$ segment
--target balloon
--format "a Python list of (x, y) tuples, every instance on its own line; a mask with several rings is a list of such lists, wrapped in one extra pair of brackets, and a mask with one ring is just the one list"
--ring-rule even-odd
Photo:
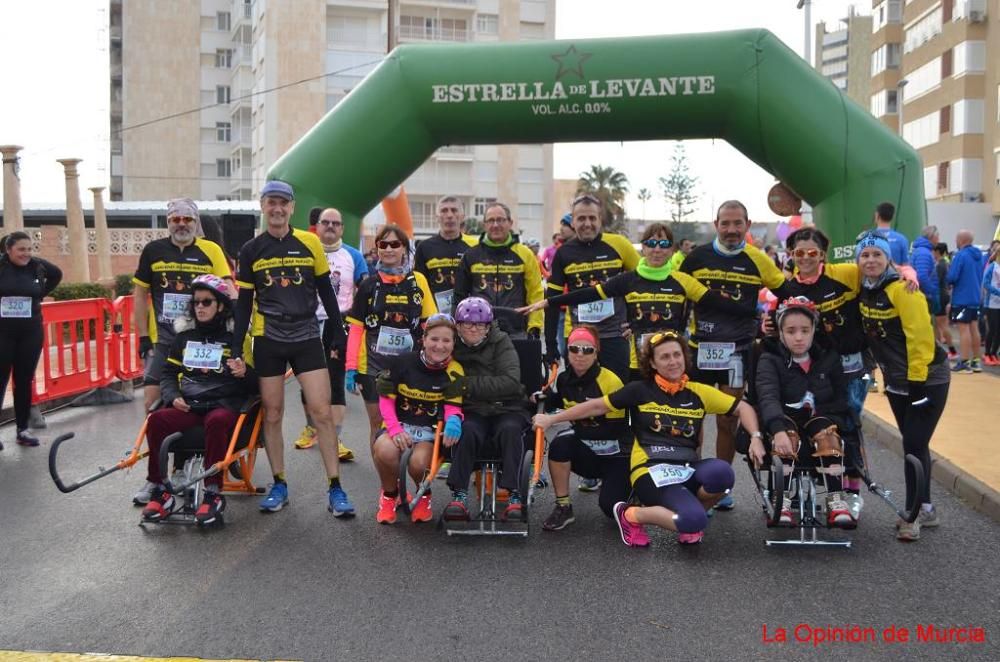
[(750, 231), (747, 231), (746, 235), (745, 236), (745, 242), (749, 245), (755, 245), (754, 237), (752, 235)]
[(776, 237), (780, 242), (784, 243), (791, 231), (789, 224), (783, 221), (777, 222), (776, 231)]
[(790, 216), (788, 223), (791, 228), (796, 230), (800, 228), (803, 224), (803, 220), (801, 215)]

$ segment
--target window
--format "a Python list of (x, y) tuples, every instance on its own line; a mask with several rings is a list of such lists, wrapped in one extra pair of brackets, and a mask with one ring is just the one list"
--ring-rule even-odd
[(983, 99), (962, 99), (955, 102), (953, 112), (952, 135), (983, 134), (985, 127), (985, 103)]
[(233, 51), (232, 49), (217, 49), (215, 57), (215, 67), (226, 69), (231, 68)]
[(939, 193), (948, 190), (949, 174), (949, 169), (950, 163), (946, 161), (937, 165), (937, 190)]
[(908, 101), (913, 100), (926, 93), (939, 87), (941, 82), (941, 74), (942, 66), (939, 57), (934, 59), (908, 74), (907, 78), (909, 82), (905, 89), (905, 94)]
[(232, 170), (231, 163), (228, 159), (216, 159), (216, 175), (220, 178), (227, 178), (231, 177)]
[(940, 129), (940, 111), (935, 111), (910, 121), (906, 121), (903, 128), (903, 137), (914, 149), (919, 149), (938, 142), (940, 138), (939, 127)]
[(942, 134), (947, 133), (951, 131), (951, 106), (946, 106), (941, 109), (939, 117), (939, 133)]
[(874, 7), (872, 18), (873, 33), (877, 32), (882, 28), (891, 23), (895, 24), (900, 23), (902, 15), (900, 0), (885, 0)]
[(216, 86), (216, 104), (230, 104), (230, 86)]
[(476, 161), (474, 166), (475, 178), (478, 181), (493, 182), (497, 181), (497, 162)]
[(223, 143), (227, 143), (231, 142), (231, 122), (216, 122), (216, 136), (217, 142)]
[(517, 175), (518, 173), (518, 182), (523, 183), (541, 183), (543, 179), (543, 174), (544, 172), (542, 168), (518, 168)]
[(231, 27), (231, 16), (229, 12), (217, 12), (216, 21), (216, 26), (218, 31), (222, 31), (229, 32)]
[(485, 216), (486, 211), (489, 207), (491, 205), (497, 201), (496, 198), (488, 197), (490, 198), (480, 198), (474, 198), (473, 211), (473, 217), (480, 218)]
[(519, 221), (540, 220), (542, 217), (543, 205), (537, 204), (519, 204), (517, 208), (517, 217)]
[(951, 76), (953, 72), (953, 49), (948, 49), (941, 55), (941, 78), (943, 79)]
[(546, 38), (545, 29), (545, 23), (540, 23), (528, 22), (522, 21), (520, 24), (520, 38), (526, 40), (542, 40)]
[(498, 34), (498, 15), (494, 14), (477, 14), (476, 31), (483, 34), (494, 35)]
[(905, 29), (904, 53), (909, 53), (922, 45), (941, 33), (943, 25), (941, 7), (939, 7)]
[(898, 91), (894, 89), (890, 89), (881, 91), (872, 96), (870, 108), (872, 115), (878, 118), (888, 114), (897, 114)]

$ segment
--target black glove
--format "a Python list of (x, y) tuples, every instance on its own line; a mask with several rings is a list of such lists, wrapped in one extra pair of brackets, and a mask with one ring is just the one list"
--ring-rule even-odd
[(144, 335), (139, 337), (139, 346), (138, 351), (140, 359), (145, 359), (149, 353), (153, 351), (154, 346), (149, 336)]
[(918, 382), (910, 381), (908, 384), (908, 389), (909, 399), (911, 407), (920, 408), (928, 406), (932, 403), (931, 402), (927, 395), (925, 384), (924, 382)]
[(558, 364), (561, 358), (556, 347), (552, 349), (547, 350), (544, 355), (543, 360), (546, 366), (550, 366), (553, 364)]
[(527, 336), (531, 339), (536, 340), (540, 340), (540, 329), (536, 327), (527, 330)]

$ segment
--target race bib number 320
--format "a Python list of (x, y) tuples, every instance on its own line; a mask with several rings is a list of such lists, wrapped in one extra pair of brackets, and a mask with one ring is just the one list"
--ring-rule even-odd
[(31, 297), (21, 296), (5, 296), (0, 299), (0, 317), (5, 318), (32, 318), (32, 301)]
[(185, 346), (183, 357), (183, 366), (190, 369), (220, 370), (224, 347), (220, 344), (188, 341)]

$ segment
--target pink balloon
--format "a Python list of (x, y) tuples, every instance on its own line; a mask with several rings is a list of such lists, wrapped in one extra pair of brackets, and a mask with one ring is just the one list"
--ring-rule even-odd
[(797, 215), (790, 217), (788, 225), (793, 229), (799, 229), (803, 224), (803, 220), (801, 215)]
[(776, 237), (779, 241), (783, 243), (787, 238), (791, 231), (790, 225), (783, 221), (779, 221), (776, 227)]

